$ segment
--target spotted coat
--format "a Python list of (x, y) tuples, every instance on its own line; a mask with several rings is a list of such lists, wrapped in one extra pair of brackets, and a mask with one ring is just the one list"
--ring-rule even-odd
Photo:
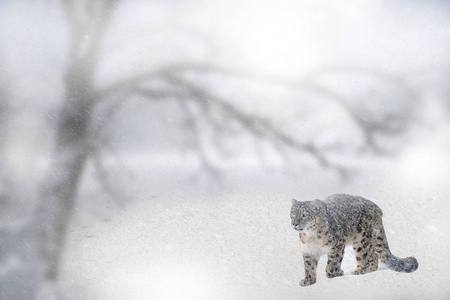
[(300, 283), (301, 287), (316, 283), (316, 270), (319, 258), (323, 254), (327, 254), (328, 258), (326, 269), (327, 278), (333, 278), (344, 274), (341, 265), (346, 245), (352, 245), (356, 256), (357, 267), (352, 274), (364, 274), (378, 270), (378, 260), (387, 265), (389, 269), (401, 272), (414, 272), (418, 267), (418, 262), (414, 257), (410, 257), (401, 259), (393, 255), (390, 251), (382, 222), (382, 211), (374, 202), (361, 197), (342, 194), (328, 196), (325, 200), (299, 201), (293, 199), (291, 210), (291, 223), (294, 229), (300, 232), (300, 241), (305, 267), (305, 277)]

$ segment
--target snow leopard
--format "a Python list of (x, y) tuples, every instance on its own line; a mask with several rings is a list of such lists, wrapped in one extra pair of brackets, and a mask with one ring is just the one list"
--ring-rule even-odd
[(357, 267), (352, 274), (356, 275), (369, 273), (377, 270), (379, 260), (391, 270), (409, 273), (418, 270), (418, 261), (415, 257), (399, 258), (390, 252), (382, 221), (382, 211), (375, 203), (362, 197), (343, 194), (330, 195), (325, 200), (301, 201), (293, 200), (290, 214), (292, 227), (299, 232), (301, 248), (305, 267), (305, 278), (300, 282), (300, 286), (308, 286), (316, 283), (316, 270), (319, 258), (323, 254), (327, 254), (326, 277), (332, 278), (344, 275), (341, 265), (344, 254), (344, 250), (347, 245), (352, 245), (356, 258)]

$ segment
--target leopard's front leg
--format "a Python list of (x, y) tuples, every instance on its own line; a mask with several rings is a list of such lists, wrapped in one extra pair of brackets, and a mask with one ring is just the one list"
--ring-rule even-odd
[(303, 286), (308, 286), (314, 284), (316, 281), (316, 271), (319, 257), (311, 254), (305, 254), (304, 252), (303, 256), (305, 268), (305, 277), (304, 279), (300, 281), (300, 285)]
[(343, 270), (341, 268), (341, 264), (343, 259), (345, 247), (345, 243), (339, 243), (335, 245), (330, 253), (328, 253), (328, 259), (326, 269), (326, 275), (328, 278), (332, 278), (340, 276), (343, 276), (344, 274)]

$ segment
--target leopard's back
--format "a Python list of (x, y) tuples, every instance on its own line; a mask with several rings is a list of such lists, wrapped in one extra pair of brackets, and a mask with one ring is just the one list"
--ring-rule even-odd
[(328, 197), (323, 201), (325, 205), (329, 228), (333, 235), (338, 238), (343, 238), (347, 240), (353, 236), (371, 228), (378, 227), (381, 225), (382, 219), (382, 211), (376, 204), (369, 200), (359, 196), (355, 196), (344, 194), (336, 194)]

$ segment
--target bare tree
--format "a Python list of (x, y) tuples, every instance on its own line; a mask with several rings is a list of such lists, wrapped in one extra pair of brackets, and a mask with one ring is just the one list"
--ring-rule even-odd
[[(92, 152), (91, 120), (94, 108), (98, 101), (98, 95), (93, 83), (99, 63), (101, 45), (115, 7), (115, 1), (86, 1), (81, 8), (84, 15), (78, 13), (80, 1), (63, 0), (62, 4), (68, 24), (70, 42), (69, 46), (68, 63), (64, 78), (65, 94), (56, 129), (56, 138), (54, 152), (48, 174), (44, 180), (38, 210), (40, 231), (39, 238), (39, 243), (45, 263), (45, 277), (51, 280), (55, 280), (58, 274), (62, 251), (68, 224), (73, 211), (78, 184), (88, 158)], [(89, 33), (92, 37), (88, 42), (83, 38)]]

